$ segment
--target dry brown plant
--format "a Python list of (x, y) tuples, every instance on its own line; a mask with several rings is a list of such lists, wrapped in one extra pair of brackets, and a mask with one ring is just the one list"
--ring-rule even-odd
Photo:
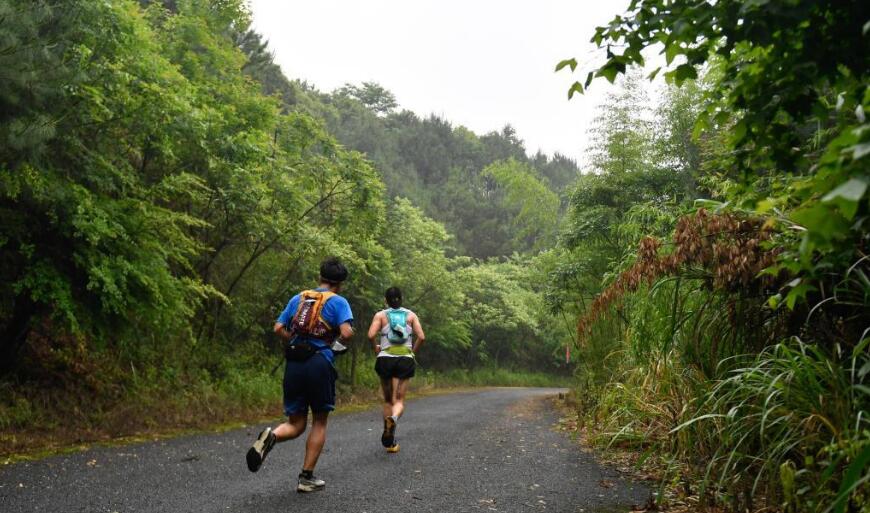
[[(733, 213), (711, 213), (702, 208), (693, 214), (681, 217), (677, 222), (671, 242), (666, 245), (661, 240), (651, 237), (645, 237), (640, 241), (636, 261), (599, 294), (580, 318), (577, 327), (580, 340), (584, 340), (593, 325), (613, 307), (621, 303), (626, 295), (635, 292), (643, 286), (649, 286), (662, 277), (690, 274), (694, 277), (701, 277), (711, 289), (731, 292), (756, 287), (769, 287), (774, 278), (759, 274), (775, 262), (779, 249), (770, 249), (766, 243), (774, 233), (762, 219)], [(669, 252), (663, 251), (666, 246), (673, 249)]]

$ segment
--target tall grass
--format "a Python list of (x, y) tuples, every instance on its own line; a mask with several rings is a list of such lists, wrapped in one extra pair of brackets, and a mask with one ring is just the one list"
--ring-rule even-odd
[(870, 512), (870, 426), (868, 422), (870, 403), (868, 340), (853, 344), (820, 345), (785, 336), (790, 324), (783, 314), (766, 309), (762, 298), (706, 290), (702, 277), (667, 278), (625, 299), (620, 311), (613, 312), (592, 327), (580, 355), (585, 361), (579, 370), (579, 413), (594, 442), (603, 447), (621, 446), (637, 450), (643, 460), (652, 453), (668, 464), (666, 480), (698, 483), (703, 504), (724, 506), (734, 512), (765, 510), (820, 513)]
[[(865, 381), (870, 366), (866, 351), (870, 338), (859, 344), (846, 359), (839, 354), (829, 355), (820, 348), (795, 339), (774, 346), (754, 357), (737, 357), (730, 359), (744, 363), (731, 371), (699, 400), (696, 417), (677, 427), (675, 431), (691, 429), (694, 435), (706, 438), (706, 446), (717, 448), (710, 457), (704, 482), (705, 489), (717, 499), (730, 505), (736, 510), (752, 510), (754, 497), (762, 495), (775, 505), (781, 504), (795, 511), (826, 512), (838, 503), (842, 512), (851, 495), (853, 506), (860, 507), (858, 500), (865, 499), (868, 489), (858, 490), (867, 480), (868, 464), (860, 458), (870, 449), (869, 391)], [(696, 449), (683, 446), (684, 451)], [(846, 475), (848, 468), (855, 470)]]

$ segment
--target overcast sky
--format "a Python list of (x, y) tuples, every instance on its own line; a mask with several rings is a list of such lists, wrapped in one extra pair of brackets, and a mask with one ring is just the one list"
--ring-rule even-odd
[(304, 79), (322, 91), (330, 91), (348, 82), (376, 81), (394, 93), (400, 105), (424, 116), (433, 112), (480, 134), (513, 124), (529, 151), (559, 152), (581, 161), (595, 107), (611, 86), (603, 80), (596, 81), (590, 92), (569, 102), (566, 95), (571, 82), (585, 78), (585, 72), (553, 71), (556, 64), (564, 58), (575, 57), (588, 69), (602, 58), (589, 41), (596, 26), (607, 23), (627, 5), (629, 0), (323, 0), (299, 2), (288, 0), (250, 0), (256, 30), (268, 38), (276, 60), (290, 79)]

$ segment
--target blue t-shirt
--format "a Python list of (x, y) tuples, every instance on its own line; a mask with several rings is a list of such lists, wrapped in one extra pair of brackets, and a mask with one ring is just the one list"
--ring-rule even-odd
[[(348, 301), (343, 297), (339, 295), (334, 295), (326, 301), (321, 312), (321, 316), (329, 325), (336, 329), (342, 324), (346, 322), (353, 323), (353, 315)], [(291, 298), (287, 305), (276, 321), (287, 327), (298, 309), (301, 293)], [(334, 362), (334, 354), (330, 348), (331, 344), (318, 339), (303, 337), (307, 342), (321, 349), (320, 353), (330, 362)], [(329, 290), (324, 288), (318, 288), (314, 290), (321, 292)]]

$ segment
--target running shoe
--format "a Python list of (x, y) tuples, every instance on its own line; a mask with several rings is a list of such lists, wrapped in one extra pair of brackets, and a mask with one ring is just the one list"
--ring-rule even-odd
[(386, 448), (386, 451), (389, 453), (398, 453), (400, 449), (400, 447), (398, 444), (394, 444), (391, 446)]
[(325, 481), (319, 479), (312, 475), (310, 478), (307, 478), (301, 474), (298, 477), (297, 492), (301, 493), (305, 493), (317, 491), (325, 489)]
[(275, 445), (277, 441), (276, 437), (270, 427), (263, 430), (247, 453), (246, 458), (248, 467), (251, 472), (257, 472), (263, 463), (267, 455)]
[(384, 428), (381, 439), (382, 445), (386, 448), (390, 447), (394, 445), (395, 432), (397, 423), (392, 417), (384, 417)]

